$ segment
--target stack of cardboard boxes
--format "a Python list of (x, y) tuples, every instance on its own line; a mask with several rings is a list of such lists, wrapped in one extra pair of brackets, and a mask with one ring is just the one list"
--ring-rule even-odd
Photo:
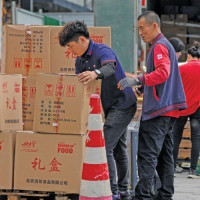
[[(184, 44), (187, 48), (187, 25), (188, 19), (186, 14), (179, 14), (173, 15), (169, 14), (171, 15), (161, 15), (161, 30), (164, 35), (169, 39), (172, 37), (178, 37)], [(185, 62), (186, 58), (186, 54), (184, 52), (179, 61), (181, 62)]]
[(0, 116), (0, 172), (0, 189), (13, 189), (13, 174), (15, 142), (15, 137), (16, 135), (14, 131), (23, 130), (22, 121), (22, 75), (10, 75), (0, 74), (0, 97), (1, 95), (0, 108), (1, 111)]
[(179, 60), (181, 62), (185, 62), (187, 58), (187, 51), (194, 43), (196, 41), (200, 42), (200, 38), (199, 34), (200, 30), (200, 23), (198, 23), (194, 21), (189, 21), (188, 16), (187, 14), (178, 14), (174, 15), (171, 14), (167, 15), (161, 15), (161, 29), (165, 36), (169, 39), (172, 37), (177, 37), (180, 39), (181, 39), (185, 46), (185, 50)]
[[(3, 39), (2, 54), (3, 68), (0, 70), (10, 75), (1, 75), (0, 78), (7, 77), (7, 82), (4, 81), (0, 83), (2, 87), (1, 95), (5, 101), (1, 101), (1, 130), (18, 131), (15, 133), (0, 133), (0, 159), (4, 160), (7, 156), (10, 168), (6, 167), (0, 166), (0, 189), (7, 189), (28, 190), (74, 193), (79, 193), (82, 166), (84, 143), (87, 126), (90, 93), (100, 94), (101, 86), (101, 81), (96, 81), (86, 85), (81, 84), (75, 74), (75, 57), (67, 48), (61, 47), (58, 42), (58, 33), (62, 27), (38, 26), (6, 25), (3, 30)], [(90, 36), (95, 42), (104, 43), (111, 46), (111, 35), (109, 27), (89, 27)], [(9, 174), (9, 185), (5, 186), (4, 177), (7, 175), (1, 170), (5, 168)], [(13, 112), (18, 109), (17, 115), (9, 114), (10, 118), (6, 118), (8, 110)], [(1, 154), (1, 150), (4, 148), (3, 143), (9, 150), (5, 148), (6, 155)], [(16, 124), (18, 121), (19, 127), (11, 126), (10, 122)], [(9, 97), (6, 92), (6, 86), (11, 95)], [(9, 125), (4, 126), (4, 122), (9, 122)], [(9, 141), (3, 138), (4, 135), (8, 137)], [(13, 84), (12, 90), (8, 84)], [(22, 74), (23, 76), (23, 85), (22, 82)], [(18, 77), (19, 81), (15, 81)], [(12, 172), (14, 168), (14, 176)], [(13, 168), (13, 161), (15, 162)]]

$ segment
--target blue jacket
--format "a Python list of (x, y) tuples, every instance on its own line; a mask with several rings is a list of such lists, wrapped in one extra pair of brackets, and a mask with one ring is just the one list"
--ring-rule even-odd
[[(156, 117), (173, 110), (182, 109), (186, 108), (186, 100), (182, 82), (178, 66), (178, 63), (176, 55), (173, 47), (169, 41), (161, 34), (157, 36), (157, 37), (152, 44), (147, 57), (147, 73), (149, 74), (154, 71), (155, 71), (154, 60), (154, 49), (157, 44), (161, 44), (165, 45), (168, 50), (170, 61), (171, 66), (170, 70), (170, 74), (167, 80), (161, 84), (153, 86), (144, 86), (143, 110), (142, 113), (142, 120), (148, 120)], [(144, 82), (144, 78), (141, 77), (140, 81)]]

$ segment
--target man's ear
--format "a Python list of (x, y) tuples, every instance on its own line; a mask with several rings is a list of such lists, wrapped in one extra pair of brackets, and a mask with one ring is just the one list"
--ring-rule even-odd
[(79, 36), (79, 40), (82, 42), (85, 42), (86, 40), (87, 39), (83, 36)]
[(155, 22), (153, 22), (153, 27), (156, 29), (160, 28), (159, 27), (157, 23)]

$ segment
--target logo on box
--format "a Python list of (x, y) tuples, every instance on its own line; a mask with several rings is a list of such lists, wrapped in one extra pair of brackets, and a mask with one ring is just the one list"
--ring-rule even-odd
[(33, 140), (34, 141), (25, 141), (22, 145), (21, 143), (22, 149), (21, 151), (30, 152), (37, 152), (38, 150), (36, 147), (37, 141)]
[(54, 86), (53, 84), (45, 84), (45, 96), (53, 96)]
[(14, 58), (14, 60), (13, 64), (14, 68), (22, 68), (22, 58)]
[(67, 89), (66, 96), (69, 97), (75, 97), (76, 91), (76, 86), (74, 85), (67, 85)]
[(34, 68), (39, 69), (43, 68), (42, 67), (42, 58), (34, 58)]

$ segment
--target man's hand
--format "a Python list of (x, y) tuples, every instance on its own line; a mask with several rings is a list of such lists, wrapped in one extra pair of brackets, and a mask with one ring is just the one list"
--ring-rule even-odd
[(126, 88), (126, 87), (130, 87), (133, 86), (138, 85), (137, 78), (138, 77), (130, 78), (126, 77), (122, 79), (118, 82), (118, 84), (117, 85), (120, 90), (122, 90)]
[(86, 72), (79, 73), (78, 76), (79, 81), (84, 83), (85, 84), (86, 84), (96, 79), (97, 77), (97, 73), (96, 75), (95, 71), (84, 71)]

